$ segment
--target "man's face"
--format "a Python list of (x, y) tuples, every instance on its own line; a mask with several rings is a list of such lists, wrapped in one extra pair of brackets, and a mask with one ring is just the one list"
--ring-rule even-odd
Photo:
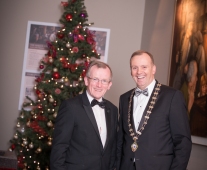
[(143, 53), (143, 54), (135, 56), (131, 59), (131, 73), (132, 77), (136, 83), (138, 88), (142, 89), (143, 90), (153, 81), (155, 72), (156, 72), (156, 66), (153, 64), (151, 59), (149, 55), (145, 53)]
[[(92, 66), (90, 71), (90, 75), (88, 78), (87, 75), (84, 79), (85, 85), (87, 86), (87, 90), (90, 95), (94, 98), (98, 100), (102, 97), (103, 97), (107, 90), (109, 90), (112, 84), (111, 80), (110, 82), (111, 77), (109, 68), (99, 68), (96, 66)], [(101, 80), (108, 82), (107, 84), (102, 84)], [(94, 79), (98, 79), (99, 80), (98, 82), (94, 81)]]

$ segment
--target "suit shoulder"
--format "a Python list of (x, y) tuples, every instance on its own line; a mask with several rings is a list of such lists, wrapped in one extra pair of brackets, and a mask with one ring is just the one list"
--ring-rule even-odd
[(162, 90), (170, 91), (174, 92), (177, 91), (175, 88), (162, 84), (161, 87)]
[(112, 102), (106, 99), (103, 100), (106, 101), (109, 106), (115, 108), (117, 108)]
[(182, 92), (181, 91), (169, 86), (165, 85), (162, 84), (161, 87), (162, 92), (174, 95), (175, 94), (183, 95), (182, 94)]
[(67, 99), (66, 99), (61, 102), (62, 104), (66, 104), (70, 103), (71, 104), (75, 104), (80, 103), (77, 101), (80, 101), (80, 95), (77, 95), (77, 96)]

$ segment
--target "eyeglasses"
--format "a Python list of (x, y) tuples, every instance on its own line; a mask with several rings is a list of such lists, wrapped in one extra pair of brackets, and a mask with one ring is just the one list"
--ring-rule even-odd
[(98, 78), (93, 78), (86, 76), (90, 79), (91, 79), (92, 82), (97, 83), (100, 81), (102, 83), (100, 84), (107, 85), (108, 85), (110, 81), (104, 80), (105, 79), (99, 80)]

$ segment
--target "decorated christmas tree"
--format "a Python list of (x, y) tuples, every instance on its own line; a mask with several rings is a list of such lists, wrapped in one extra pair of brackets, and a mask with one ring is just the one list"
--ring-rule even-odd
[(29, 102), (23, 103), (20, 115), (17, 119), (17, 124), (16, 133), (11, 141), (10, 151), (14, 151), (16, 153), (18, 162), (18, 169), (49, 169), (49, 160), (52, 142), (52, 136), (54, 128), (55, 119), (57, 115), (59, 106), (64, 99), (72, 98), (82, 92), (85, 88), (83, 80), (86, 70), (91, 58), (99, 59), (101, 57), (97, 53), (95, 47), (96, 44), (94, 38), (94, 34), (88, 28), (92, 23), (88, 24), (88, 15), (84, 4), (84, 0), (68, 0), (68, 2), (60, 2), (64, 9), (64, 11), (60, 19), (62, 26), (56, 35), (56, 40), (53, 42), (47, 42), (48, 47), (48, 51), (47, 53), (40, 62), (41, 75), (35, 80), (34, 88), (37, 99), (35, 101), (27, 97)]

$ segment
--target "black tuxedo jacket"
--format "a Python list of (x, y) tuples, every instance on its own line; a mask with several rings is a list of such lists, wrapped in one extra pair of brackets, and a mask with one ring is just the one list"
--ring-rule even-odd
[(72, 99), (67, 100), (62, 103), (59, 109), (55, 124), (55, 127), (53, 136), (52, 149), (50, 159), (50, 169), (53, 170), (110, 170), (114, 169), (115, 164), (116, 152), (116, 139), (117, 133), (118, 111), (117, 107), (107, 100), (103, 99), (106, 103), (105, 112), (107, 132), (107, 136), (105, 146), (103, 147), (94, 115), (87, 96), (85, 91), (83, 94), (77, 96)]
[[(133, 164), (135, 164), (137, 170), (185, 170), (187, 166), (190, 155), (191, 149), (192, 144), (188, 118), (187, 115), (187, 111), (184, 99), (182, 93), (179, 91), (164, 85), (161, 85), (159, 93), (155, 104), (149, 119), (146, 126), (138, 140), (138, 149), (133, 153), (131, 149), (131, 145), (133, 142), (132, 137), (130, 136), (128, 124), (128, 113), (129, 99), (133, 89), (120, 96), (120, 107), (119, 105), (120, 117), (117, 148), (117, 170), (130, 170), (134, 169)], [(143, 123), (146, 112), (148, 110), (149, 102), (148, 102), (147, 106), (143, 114), (139, 128)], [(133, 113), (131, 111), (132, 125), (134, 127), (133, 117)], [(151, 94), (149, 101), (150, 101), (152, 97)], [(152, 93), (153, 94), (155, 88)]]

